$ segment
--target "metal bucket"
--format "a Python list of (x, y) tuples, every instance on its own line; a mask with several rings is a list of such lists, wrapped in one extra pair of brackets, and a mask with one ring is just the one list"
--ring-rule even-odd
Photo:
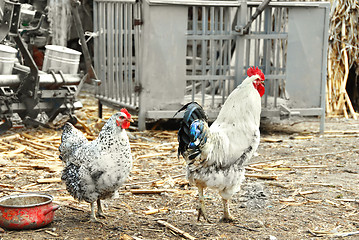
[(55, 45), (46, 45), (45, 48), (46, 48), (42, 70), (44, 71), (53, 70), (57, 73), (60, 69), (64, 74), (77, 74), (80, 60), (81, 52), (66, 47)]
[(37, 194), (16, 194), (7, 196), (0, 198), (0, 227), (11, 229), (31, 229), (43, 227), (52, 222), (54, 217), (54, 212), (60, 207), (57, 205), (53, 205), (52, 200), (53, 200), (52, 196), (43, 194)]
[(3, 45), (0, 44), (0, 75), (11, 75), (15, 62), (17, 61), (16, 56), (16, 55), (18, 51), (14, 48), (9, 46)]

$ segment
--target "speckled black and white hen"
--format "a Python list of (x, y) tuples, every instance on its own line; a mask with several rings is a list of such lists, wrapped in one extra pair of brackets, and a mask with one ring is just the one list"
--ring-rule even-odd
[(66, 123), (64, 127), (61, 140), (61, 144), (59, 148), (60, 154), (60, 158), (64, 163), (64, 167), (61, 178), (65, 182), (68, 192), (76, 199), (85, 201), (91, 203), (91, 212), (90, 221), (97, 221), (94, 207), (96, 200), (98, 207), (97, 216), (104, 216), (101, 204), (101, 199), (105, 199), (113, 196), (116, 191), (125, 181), (129, 175), (132, 165), (132, 156), (128, 137), (125, 129), (127, 129), (132, 121), (131, 116), (126, 109), (121, 109), (121, 111), (112, 115), (103, 127), (97, 138), (92, 141), (88, 141), (84, 135), (70, 123)]

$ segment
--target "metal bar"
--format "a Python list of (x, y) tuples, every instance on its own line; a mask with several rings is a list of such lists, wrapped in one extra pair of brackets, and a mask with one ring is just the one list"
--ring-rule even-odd
[[(210, 69), (208, 73), (211, 75), (216, 75), (215, 67), (216, 61), (216, 44), (214, 40), (212, 38), (210, 41), (210, 50), (211, 58), (210, 62), (211, 64)], [(215, 17), (215, 9), (216, 8), (212, 7), (210, 9), (210, 26), (211, 28), (209, 34), (214, 35), (216, 34), (215, 27), (216, 18)], [(208, 80), (210, 81), (211, 93), (211, 108), (215, 107), (214, 106), (214, 102), (215, 88), (213, 82), (213, 80)]]
[(133, 106), (133, 105), (122, 102), (119, 102), (105, 96), (99, 96), (97, 97), (102, 103), (106, 103), (114, 107), (115, 108), (125, 107), (126, 108), (129, 110), (137, 111), (139, 110), (137, 106)]
[(157, 0), (148, 0), (148, 1), (150, 5), (169, 4), (185, 5), (196, 6), (219, 6), (236, 7), (240, 6), (243, 2), (244, 1), (216, 1), (188, 0), (173, 0), (169, 1)]
[(132, 26), (133, 17), (132, 6), (134, 5), (130, 4), (126, 4), (128, 5), (127, 11), (129, 12), (128, 17), (127, 27), (129, 31), (128, 37), (129, 41), (128, 50), (128, 58), (129, 56), (128, 63), (129, 67), (128, 78), (128, 88), (127, 90), (129, 94), (129, 99), (128, 103), (131, 104), (133, 104), (133, 93), (132, 95), (133, 86), (132, 81), (133, 81), (132, 77), (133, 73), (133, 60), (132, 58), (133, 54), (132, 49), (133, 51), (133, 36), (134, 32)]
[(119, 46), (120, 48), (119, 41), (119, 31), (120, 33), (119, 24), (119, 20), (120, 16), (119, 9), (119, 3), (115, 3), (113, 6), (114, 10), (114, 20), (113, 18), (114, 24), (114, 38), (113, 47), (114, 51), (113, 55), (114, 59), (114, 87), (113, 85), (114, 94), (113, 98), (117, 101), (119, 101), (119, 83), (120, 79), (119, 64)]
[(243, 36), (246, 39), (262, 39), (266, 40), (279, 39), (286, 39), (288, 38), (288, 34), (286, 33), (276, 33), (262, 34), (258, 34), (255, 33), (251, 34)]
[[(196, 40), (192, 40), (192, 58), (191, 75), (195, 75), (196, 73), (197, 54), (197, 42)], [(192, 97), (192, 101), (194, 101), (194, 97), (196, 89), (195, 88), (195, 82), (193, 81), (191, 81), (192, 89), (192, 93), (191, 91)], [(193, 23), (196, 24), (197, 24), (197, 22)]]
[[(259, 66), (260, 55), (259, 51), (261, 48), (260, 49), (261, 43), (264, 40), (258, 39), (256, 42), (256, 46), (255, 48), (256, 50), (255, 57), (256, 55), (255, 60), (255, 65), (258, 66)], [(262, 13), (259, 17), (259, 19), (257, 27), (258, 32), (261, 32), (262, 30), (262, 21), (263, 15)]]
[(300, 116), (320, 116), (322, 112), (322, 108), (291, 108), (291, 111), (295, 112), (299, 112), (300, 114)]
[(79, 38), (80, 40), (82, 52), (84, 59), (87, 73), (83, 79), (83, 80), (79, 85), (79, 86), (78, 93), (85, 81), (88, 83), (92, 83), (93, 80), (98, 80), (97, 75), (92, 65), (92, 59), (89, 52), (86, 40), (85, 39), (84, 32), (78, 9), (80, 2), (76, 0), (72, 0), (71, 3), (71, 12), (76, 26), (76, 30)]
[(124, 102), (126, 103), (130, 102), (128, 100), (129, 97), (128, 92), (128, 84), (129, 78), (128, 72), (130, 71), (129, 66), (129, 53), (128, 48), (129, 44), (128, 33), (129, 35), (128, 26), (128, 9), (127, 4), (124, 4), (124, 23), (123, 27), (124, 35), (124, 40), (123, 45), (124, 51), (123, 55), (124, 59), (124, 83), (123, 87), (124, 97)]
[(100, 75), (100, 78), (104, 80), (104, 84), (102, 84), (98, 87), (99, 91), (99, 95), (103, 95), (105, 94), (105, 90), (106, 84), (105, 85), (106, 79), (105, 72), (104, 68), (105, 68), (105, 42), (105, 35), (104, 37), (105, 31), (104, 15), (103, 13), (105, 12), (103, 3), (98, 3), (99, 9), (99, 14), (98, 12), (99, 19), (99, 33), (100, 33), (98, 38), (99, 42), (99, 70), (98, 74)]
[[(269, 40), (264, 40), (263, 50), (264, 68), (264, 73), (265, 75), (270, 74), (270, 45)], [(265, 21), (264, 28), (264, 32), (268, 34), (269, 32), (270, 34), (271, 20), (271, 8), (266, 8), (264, 11)], [(267, 97), (265, 98), (264, 105), (267, 106), (268, 104), (268, 97), (269, 93), (267, 90), (266, 93)], [(272, 82), (273, 81), (268, 81), (269, 83), (269, 88), (267, 89), (271, 90)]]
[(204, 31), (197, 31), (197, 33), (190, 33), (193, 35), (188, 35), (187, 38), (189, 40), (216, 40), (231, 39), (235, 39), (235, 36), (233, 36), (226, 34), (206, 35), (202, 32)]
[[(237, 85), (237, 81), (227, 81), (232, 77), (231, 72), (231, 66), (233, 57), (233, 53), (235, 49), (232, 50), (232, 46), (233, 48), (237, 47), (236, 43), (236, 39), (232, 39), (230, 38), (226, 41), (228, 42), (227, 47), (226, 56), (226, 61), (225, 65), (227, 69), (227, 73), (224, 82), (223, 88), (224, 96), (222, 96), (222, 105), (225, 101), (227, 96), (229, 95), (230, 91), (231, 85), (235, 86)], [(231, 19), (229, 15), (229, 10), (227, 7), (224, 12), (225, 18), (225, 31), (228, 36), (232, 36), (232, 26)], [(236, 11), (236, 14), (238, 14), (238, 11)], [(236, 19), (235, 17), (233, 21)]]
[[(322, 72), (321, 87), (321, 99), (320, 97), (321, 102), (320, 129), (320, 134), (324, 134), (325, 122), (325, 99), (326, 91), (327, 67), (327, 62), (328, 36), (329, 35), (328, 31), (323, 31), (323, 35), (324, 42), (323, 40), (322, 55), (322, 67), (321, 74)], [(329, 26), (329, 18), (330, 6), (328, 5), (327, 4), (325, 8), (325, 12), (324, 16), (325, 16), (323, 24), (325, 26)]]
[[(278, 39), (272, 39), (271, 42), (271, 61), (273, 65), (270, 70), (270, 74), (275, 73), (276, 75), (277, 71), (277, 67), (278, 63), (277, 49), (278, 51), (277, 45)], [(273, 20), (272, 26), (273, 30), (271, 30), (275, 33), (278, 32), (278, 10), (277, 8), (273, 8), (272, 11), (271, 18), (275, 18)], [(275, 109), (277, 107), (278, 93), (279, 84), (278, 79), (275, 79), (274, 82), (274, 90), (273, 94), (274, 100), (274, 105)]]
[(251, 15), (250, 19), (246, 24), (246, 25), (237, 29), (236, 27), (236, 31), (243, 35), (244, 34), (248, 34), (249, 31), (253, 22), (266, 8), (271, 0), (263, 0), (256, 10), (254, 14), (252, 15)]
[(193, 75), (191, 76), (186, 76), (186, 80), (190, 80), (197, 81), (205, 82), (209, 80), (217, 80), (223, 78), (221, 79), (235, 80), (235, 76), (221, 75)]
[(108, 25), (107, 34), (107, 42), (108, 68), (107, 75), (109, 90), (109, 97), (113, 99), (115, 99), (114, 78), (114, 71), (115, 73), (114, 64), (114, 50), (113, 52), (114, 46), (114, 3), (108, 3), (107, 20), (107, 27)]
[[(95, 37), (94, 40), (94, 47), (93, 52), (94, 50), (94, 56), (93, 60), (94, 62), (95, 72), (100, 73), (99, 66), (99, 41), (98, 37)], [(93, 11), (94, 22), (93, 23), (94, 32), (100, 32), (98, 24), (99, 20), (98, 15), (99, 7), (97, 2), (95, 1), (92, 3), (94, 4)], [(99, 94), (99, 88), (98, 85), (95, 89), (95, 95)]]
[[(220, 68), (218, 72), (218, 75), (223, 75), (226, 73), (225, 70), (225, 57), (228, 50), (227, 46), (228, 44), (226, 40), (220, 39), (219, 42), (220, 46), (224, 46), (222, 51), (220, 51), (220, 53), (219, 60), (220, 58), (219, 64)], [(221, 35), (225, 33), (225, 23), (224, 18), (225, 20), (224, 13), (224, 7), (220, 7), (219, 10), (219, 17), (218, 15), (219, 21), (219, 34)], [(223, 86), (224, 80), (221, 78), (219, 78), (218, 81), (218, 92), (221, 93), (222, 99), (222, 104), (224, 101), (224, 91)]]
[(101, 66), (102, 72), (102, 78), (106, 83), (107, 84), (103, 84), (102, 94), (105, 96), (108, 96), (108, 90), (107, 85), (108, 87), (107, 74), (107, 57), (106, 52), (107, 54), (106, 48), (107, 44), (106, 43), (106, 34), (107, 30), (106, 25), (106, 15), (107, 9), (105, 3), (101, 4), (102, 8), (101, 14), (102, 18), (102, 26), (103, 32), (100, 36), (102, 37), (102, 68)]
[(124, 86), (123, 88), (124, 76), (124, 68), (123, 70), (124, 65), (123, 60), (124, 54), (123, 50), (124, 48), (123, 44), (124, 45), (123, 41), (124, 39), (123, 35), (124, 35), (123, 29), (124, 27), (124, 14), (123, 3), (120, 3), (119, 6), (119, 29), (118, 27), (119, 35), (119, 43), (118, 41), (119, 49), (118, 67), (119, 69), (119, 87), (118, 91), (119, 97), (119, 101), (124, 101), (124, 96), (123, 92)]
[[(99, 78), (102, 79), (101, 62), (101, 53), (100, 49), (101, 45), (100, 46), (101, 40), (100, 42), (101, 37), (100, 36), (101, 31), (100, 20), (101, 22), (100, 13), (100, 5), (98, 2), (94, 1), (94, 31), (98, 33), (99, 33), (97, 37), (94, 38), (94, 66)], [(100, 95), (101, 91), (101, 85), (105, 85), (103, 84), (100, 85), (95, 87), (95, 96), (96, 96)]]
[[(193, 39), (192, 52), (192, 70), (191, 74), (194, 75), (196, 75), (197, 57), (197, 40), (195, 39)], [(193, 6), (192, 9), (192, 16), (193, 14), (192, 21), (192, 27), (194, 34), (197, 34), (198, 30), (198, 14), (199, 8), (195, 6)], [(195, 81), (191, 81), (192, 83), (192, 101), (194, 101), (196, 92), (196, 85)], [(202, 60), (201, 61), (202, 63)]]
[(120, 4), (127, 3), (135, 3), (139, 1), (137, 0), (96, 0), (96, 2), (103, 3), (116, 3)]
[[(281, 40), (280, 39), (276, 39), (276, 44), (274, 45), (276, 48), (276, 57), (275, 74), (280, 74), (280, 44)], [(276, 32), (280, 32), (281, 22), (281, 9), (278, 9), (277, 12), (278, 12), (277, 16), (276, 27)], [(278, 91), (280, 87), (279, 81), (277, 78), (277, 88), (278, 88), (276, 93), (278, 94), (277, 97), (279, 97), (279, 95)], [(276, 104), (275, 105), (276, 107)]]
[[(134, 74), (135, 87), (140, 86), (139, 81), (139, 59), (140, 39), (139, 40), (140, 34), (140, 25), (136, 25), (134, 26), (135, 30), (135, 47), (134, 52), (135, 50), (135, 76)], [(140, 5), (136, 3), (134, 13), (135, 11), (135, 19), (141, 19)], [(135, 106), (139, 106), (139, 91), (134, 91), (134, 96), (135, 96), (134, 100), (134, 104)]]
[[(246, 68), (249, 66), (250, 62), (250, 58), (251, 50), (250, 52), (251, 48), (250, 49), (251, 45), (251, 41), (248, 39), (246, 39), (245, 43), (246, 47), (245, 52), (245, 59), (244, 63)], [(252, 8), (248, 8), (248, 15), (251, 16), (252, 14), (252, 10), (253, 10)]]
[[(286, 53), (287, 39), (285, 39), (281, 41), (282, 45), (281, 47), (282, 53), (282, 68), (284, 68), (285, 69), (281, 72), (284, 73), (285, 73), (286, 59)], [(288, 10), (287, 8), (283, 8), (283, 17), (282, 19), (285, 24), (284, 23), (282, 24), (283, 28), (283, 32), (287, 32), (287, 30), (286, 28), (288, 24), (287, 19), (288, 19), (287, 12), (288, 14)]]
[[(202, 62), (201, 60), (202, 68), (202, 75), (206, 75), (207, 65), (207, 41), (203, 39), (202, 40), (201, 52)], [(202, 9), (202, 19), (201, 17), (202, 25), (202, 34), (204, 35), (208, 32), (206, 31), (208, 22), (207, 21), (207, 16), (206, 12), (207, 8), (203, 6), (201, 9)], [(204, 105), (205, 103), (205, 81), (202, 81), (201, 84), (201, 88), (202, 100), (201, 104)]]
[[(54, 78), (52, 74), (39, 74), (39, 86), (42, 87), (54, 86), (69, 85), (77, 85), (81, 80), (81, 76), (77, 74), (63, 74), (64, 78), (64, 79), (59, 75), (61, 74), (54, 74)], [(8, 86), (12, 87), (16, 87), (20, 85), (22, 78), (18, 75), (12, 74), (14, 75), (0, 75), (0, 86), (3, 87)]]
[[(183, 118), (183, 112), (176, 114), (177, 110), (163, 110), (159, 111), (151, 110), (147, 112), (146, 117), (151, 119), (166, 118), (168, 119), (173, 118), (177, 119), (179, 118)], [(219, 112), (219, 109), (215, 110), (211, 109), (207, 109), (206, 112), (207, 115), (209, 120), (215, 120)]]
[(98, 102), (98, 116), (101, 120), (103, 116), (103, 105), (99, 99)]
[(269, 80), (276, 79), (281, 79), (285, 80), (286, 79), (286, 75), (282, 74), (268, 74), (270, 75), (265, 75), (265, 79)]
[[(236, 50), (235, 54), (236, 54), (235, 72), (236, 80), (235, 84), (236, 86), (240, 84), (244, 77), (244, 60), (242, 56), (245, 54), (245, 48), (244, 50), (245, 41), (242, 37), (238, 36), (237, 35), (236, 42)], [(244, 26), (247, 21), (247, 2), (244, 2), (240, 7), (239, 12), (238, 10), (237, 26)]]
[(97, 3), (98, 9), (97, 7), (98, 25), (99, 37), (97, 38), (98, 40), (98, 46), (96, 50), (97, 50), (98, 54), (98, 65), (97, 73), (99, 74), (100, 78), (100, 79), (104, 79), (104, 83), (97, 87), (97, 95), (101, 95), (104, 93), (105, 81), (104, 75), (103, 72), (104, 57), (103, 56), (104, 52), (103, 51), (103, 35), (104, 31), (103, 26), (103, 13), (102, 15), (103, 9), (103, 4), (99, 3)]
[[(327, 3), (325, 2), (297, 2), (275, 1), (271, 1), (268, 6), (273, 7), (301, 7), (310, 8), (315, 7), (313, 8), (320, 7), (325, 7)], [(255, 6), (259, 6), (262, 2), (258, 1), (248, 1), (248, 3), (247, 3), (249, 7)]]
[[(12, 112), (13, 113), (22, 113), (28, 109), (25, 103), (23, 102), (19, 103), (10, 103), (9, 105)], [(52, 109), (54, 107), (53, 104), (50, 103), (45, 101), (43, 102), (40, 101), (39, 103), (32, 108), (33, 111), (38, 112), (40, 111)], [(60, 110), (68, 109), (68, 105), (67, 107), (66, 104), (62, 104), (59, 106), (57, 106), (57, 109)], [(0, 112), (1, 114), (5, 112), (1, 112)], [(1, 108), (0, 110), (1, 111)]]
[[(279, 74), (280, 58), (280, 39), (276, 39), (275, 42), (276, 44), (274, 45), (276, 49), (275, 55), (276, 59), (276, 67), (275, 74)], [(275, 12), (276, 20), (275, 30), (278, 34), (280, 32), (281, 22), (281, 13), (282, 13), (281, 9), (276, 9), (276, 14)]]

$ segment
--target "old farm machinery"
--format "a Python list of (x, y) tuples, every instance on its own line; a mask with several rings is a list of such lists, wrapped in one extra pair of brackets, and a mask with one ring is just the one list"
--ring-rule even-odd
[[(0, 24), (0, 40), (4, 43), (0, 45), (0, 118), (2, 122), (0, 126), (0, 134), (8, 130), (13, 126), (16, 121), (26, 126), (48, 126), (58, 115), (65, 115), (69, 116), (70, 121), (77, 121), (73, 114), (74, 110), (82, 107), (81, 102), (77, 101), (76, 98), (80, 88), (84, 82), (94, 78), (94, 73), (92, 69), (87, 46), (82, 46), (83, 53), (85, 57), (87, 75), (78, 73), (79, 60), (81, 53), (65, 47), (51, 45), (47, 45), (43, 62), (42, 71), (40, 70), (34, 59), (34, 55), (29, 52), (30, 46), (43, 38), (50, 31), (41, 27), (45, 16), (42, 12), (35, 10), (29, 12), (29, 10), (24, 11), (23, 4), (13, 0), (5, 0), (1, 10), (2, 18)], [(79, 34), (82, 29), (81, 23), (78, 16), (77, 3), (73, 1), (72, 12)], [(83, 39), (83, 32), (79, 39)]]

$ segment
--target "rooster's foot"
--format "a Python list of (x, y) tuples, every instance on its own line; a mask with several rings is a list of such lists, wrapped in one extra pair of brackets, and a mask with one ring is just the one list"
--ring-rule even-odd
[(96, 217), (100, 218), (105, 219), (107, 218), (105, 214), (102, 212), (98, 212), (96, 215)]
[(95, 217), (91, 216), (88, 222), (91, 223), (100, 223), (100, 221)]
[(224, 210), (224, 214), (221, 220), (220, 221), (220, 222), (229, 223), (235, 221), (235, 220), (230, 213), (229, 204), (230, 200), (228, 199), (226, 199), (222, 198)]
[(220, 222), (227, 223), (233, 222), (236, 220), (230, 215), (228, 216), (223, 216), (220, 220)]
[(100, 224), (104, 226), (106, 226), (106, 223), (100, 220), (95, 217), (93, 217), (91, 216), (89, 220), (86, 222), (91, 223), (96, 223)]

